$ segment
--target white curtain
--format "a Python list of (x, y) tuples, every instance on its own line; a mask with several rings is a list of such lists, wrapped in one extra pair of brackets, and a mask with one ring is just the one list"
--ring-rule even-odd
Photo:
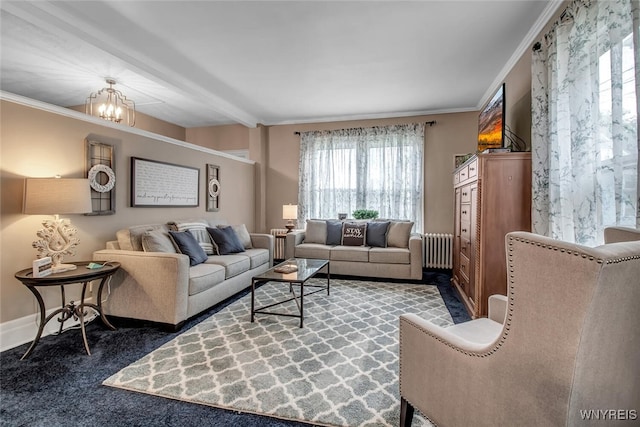
[(638, 125), (640, 66), (639, 2), (635, 0), (593, 1), (576, 0), (568, 6), (561, 18), (534, 48), (532, 63), (532, 136), (533, 192), (532, 226), (535, 233), (587, 245), (603, 244), (603, 228), (616, 225), (640, 227), (638, 161)]
[(301, 132), (299, 175), (298, 219), (303, 227), (306, 219), (316, 218), (323, 219), (337, 218), (339, 213), (345, 213), (350, 219), (355, 209), (367, 209), (378, 210), (380, 218), (403, 219), (414, 221), (414, 230), (422, 231), (424, 124), (410, 124), (378, 127), (325, 131)]

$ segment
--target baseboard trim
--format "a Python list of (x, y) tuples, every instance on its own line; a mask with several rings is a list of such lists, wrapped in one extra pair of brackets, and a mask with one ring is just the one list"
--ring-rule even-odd
[[(0, 352), (14, 348), (26, 343), (32, 342), (36, 335), (38, 330), (39, 313), (36, 313), (16, 319), (5, 322), (0, 324)], [(44, 328), (42, 337), (58, 333), (59, 327), (59, 323), (52, 319)], [(72, 318), (64, 322), (65, 329), (73, 327), (79, 326), (79, 321)], [(58, 308), (50, 308), (46, 314), (48, 316)], [(91, 304), (92, 298), (88, 298), (84, 301)], [(91, 316), (89, 321), (94, 320)]]

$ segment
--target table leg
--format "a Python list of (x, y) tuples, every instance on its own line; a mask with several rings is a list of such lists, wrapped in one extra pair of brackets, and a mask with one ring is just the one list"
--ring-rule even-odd
[(327, 295), (330, 295), (330, 264), (331, 263), (327, 264)]
[(87, 339), (86, 329), (84, 319), (85, 310), (85, 306), (84, 301), (85, 301), (86, 289), (89, 282), (84, 282), (81, 295), (81, 300), (80, 304), (77, 308), (76, 316), (78, 316), (80, 324), (84, 345), (86, 351), (88, 355), (91, 355)]
[(255, 322), (254, 321), (255, 315), (254, 307), (255, 307), (254, 297), (255, 299), (255, 281), (256, 280), (252, 279), (251, 284), (251, 323)]
[[(65, 307), (66, 305), (66, 300), (64, 288), (64, 285), (60, 285), (61, 297), (61, 307)], [(63, 312), (62, 315), (60, 319), (58, 319), (60, 325), (58, 333), (59, 336), (63, 331), (63, 327), (64, 323), (66, 320)]]
[(304, 281), (302, 281), (300, 285), (300, 328), (304, 327), (303, 326), (304, 313), (303, 309), (304, 305), (303, 301), (304, 295)]
[(28, 349), (25, 353), (20, 359), (23, 360), (28, 357), (29, 357), (32, 352), (38, 343), (42, 335), (44, 327), (46, 323), (45, 318), (45, 307), (44, 302), (40, 294), (35, 287), (28, 286), (27, 288), (34, 294), (37, 300), (39, 306), (40, 318), (39, 326), (37, 334), (34, 340)]
[(106, 317), (102, 308), (102, 294), (104, 285), (109, 277), (104, 277), (101, 281), (98, 288), (97, 301), (97, 310), (102, 322), (109, 328), (112, 330), (116, 330), (116, 328), (110, 323)]

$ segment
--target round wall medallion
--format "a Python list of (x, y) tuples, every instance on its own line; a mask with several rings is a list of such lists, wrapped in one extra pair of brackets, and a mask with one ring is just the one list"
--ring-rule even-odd
[[(101, 164), (96, 164), (89, 170), (88, 175), (89, 182), (92, 189), (99, 192), (104, 193), (109, 191), (113, 189), (115, 185), (115, 173), (109, 166)], [(105, 184), (100, 184), (97, 179), (99, 173), (103, 173), (107, 175), (108, 179)]]
[(218, 197), (220, 193), (220, 184), (218, 180), (214, 178), (209, 181), (208, 190), (210, 196), (214, 198)]

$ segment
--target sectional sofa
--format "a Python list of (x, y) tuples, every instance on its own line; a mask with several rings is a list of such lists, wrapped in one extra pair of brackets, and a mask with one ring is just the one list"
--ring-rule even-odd
[(314, 219), (307, 221), (305, 230), (296, 230), (287, 234), (285, 242), (285, 258), (309, 258), (330, 260), (330, 273), (334, 274), (412, 280), (422, 280), (423, 246), (421, 235), (412, 232), (413, 222), (397, 220), (347, 220), (343, 221), (333, 220)]
[[(217, 255), (218, 246), (207, 230), (211, 228), (228, 230), (226, 221), (198, 219), (161, 224), (139, 225), (120, 230), (116, 233), (117, 240), (108, 242), (105, 249), (94, 252), (93, 261), (118, 261), (121, 265), (120, 271), (113, 276), (103, 307), (107, 315), (120, 318), (150, 321), (171, 330), (178, 330), (190, 318), (250, 286), (252, 277), (265, 271), (273, 265), (273, 255), (274, 237), (267, 234), (248, 233), (244, 225), (230, 226), (242, 247), (228, 253)], [(173, 237), (189, 237), (188, 242), (197, 241), (197, 249), (180, 246)], [(180, 234), (186, 232), (190, 235)]]

